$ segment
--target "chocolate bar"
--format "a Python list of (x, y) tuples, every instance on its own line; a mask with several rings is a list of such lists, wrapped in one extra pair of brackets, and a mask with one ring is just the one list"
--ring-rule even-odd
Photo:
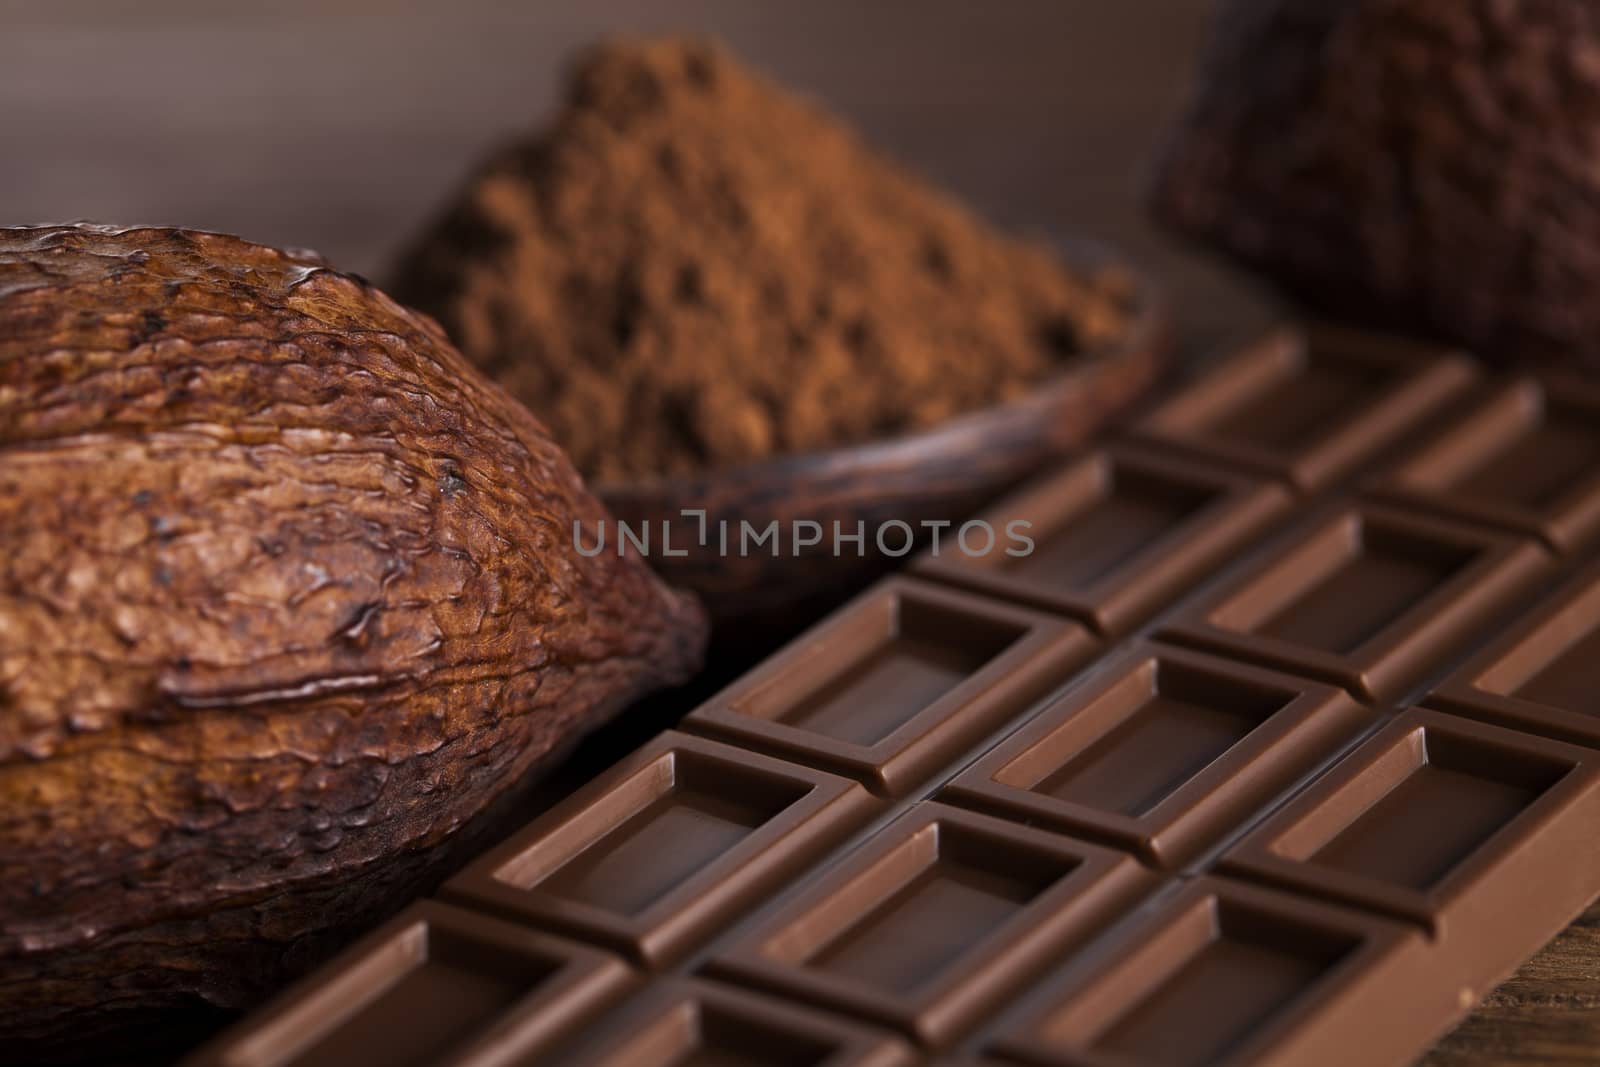
[(980, 516), (994, 527), (1026, 521), (1033, 552), (930, 553), (865, 593), (475, 862), (441, 890), (191, 1058), (192, 1066), (296, 1067), (369, 1058), (408, 1064), (798, 1064), (1269, 1065), (1402, 1064), (1414, 1059), (1600, 893), (1600, 685), (1600, 399), (1550, 379), (1491, 379), (1455, 354), (1341, 332), (1279, 332), (1210, 368), (1118, 438), (1063, 464)]

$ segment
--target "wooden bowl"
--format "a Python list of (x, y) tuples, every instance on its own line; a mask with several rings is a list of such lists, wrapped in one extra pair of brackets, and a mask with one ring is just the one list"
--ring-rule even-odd
[[(769, 645), (786, 638), (909, 556), (878, 553), (873, 533), (881, 524), (900, 519), (919, 532), (924, 521), (960, 522), (1055, 458), (1080, 445), (1142, 395), (1163, 368), (1169, 337), (1166, 302), (1147, 277), (1135, 271), (1137, 314), (1125, 338), (1112, 349), (1080, 357), (1021, 398), (968, 413), (927, 429), (894, 438), (823, 451), (797, 454), (682, 477), (599, 484), (595, 489), (619, 522), (634, 531), (650, 530), (649, 561), (668, 582), (698, 592), (712, 616), (714, 643), (721, 648)], [(773, 556), (770, 544), (739, 554), (740, 522), (759, 532), (775, 521), (780, 524), (781, 554)], [(821, 523), (824, 543), (794, 555), (789, 534), (794, 520)], [(1064, 255), (1066, 262), (1093, 270), (1121, 260), (1090, 246), (1071, 246)], [(866, 524), (866, 552), (858, 556), (852, 543), (836, 556), (831, 535), (835, 521), (847, 534)], [(671, 556), (660, 551), (663, 522), (670, 531)], [(720, 523), (728, 524), (729, 552), (719, 549)], [(900, 530), (886, 533), (891, 550), (899, 550)], [(700, 544), (702, 521), (695, 511), (704, 511), (705, 544)], [(605, 551), (617, 551), (614, 528)]]

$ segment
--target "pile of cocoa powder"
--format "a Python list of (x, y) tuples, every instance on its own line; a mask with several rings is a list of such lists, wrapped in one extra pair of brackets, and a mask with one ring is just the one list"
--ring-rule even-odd
[(504, 148), (473, 177), (455, 204), (403, 257), (392, 286), (398, 297), (437, 317), (463, 350), (543, 418), (586, 476), (604, 481), (673, 474), (882, 438), (1017, 396), (1073, 358), (1109, 347), (1123, 335), (1134, 312), (1134, 280), (1122, 270), (1069, 271), (1049, 250), (995, 234), (957, 203), (866, 148), (837, 120), (757, 76), (708, 41), (666, 39), (603, 45), (574, 70), (563, 111), (543, 134)]

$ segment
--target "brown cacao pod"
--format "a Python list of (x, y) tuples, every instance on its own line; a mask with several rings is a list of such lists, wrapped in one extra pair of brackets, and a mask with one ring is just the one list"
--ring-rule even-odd
[(1243, 261), (1323, 311), (1465, 343), (1495, 362), (1600, 365), (1600, 166), (1600, 5), (1584, 0), (1223, 0), (1213, 45), (1185, 117), (1175, 128), (1157, 165), (1152, 200), (1161, 219)]
[(122, 1033), (189, 1004), (241, 1007), (317, 960), (345, 934), (396, 906), (438, 874), (549, 753), (646, 690), (686, 679), (700, 658), (705, 624), (696, 604), (662, 585), (638, 560), (578, 553), (572, 526), (604, 515), (563, 454), (529, 413), (463, 362), (434, 324), (309, 253), (283, 252), (217, 234), (71, 225), (0, 230), (0, 1061), (102, 1033)]

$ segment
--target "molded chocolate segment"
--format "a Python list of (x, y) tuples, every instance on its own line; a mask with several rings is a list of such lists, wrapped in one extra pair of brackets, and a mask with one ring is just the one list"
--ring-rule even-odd
[(403, 1067), (503, 1063), (505, 1047), (544, 1048), (621, 996), (631, 981), (625, 965), (602, 952), (442, 904), (425, 902), (414, 905), (253, 1017), (250, 1026), (223, 1038), (185, 1062), (192, 1067), (346, 1067), (360, 1062)]
[[(1087, 456), (1040, 484), (1006, 499), (979, 517), (998, 535), (986, 553), (967, 556), (951, 537), (938, 555), (926, 554), (916, 566), (918, 573), (1026, 604), (1075, 615), (1105, 634), (1121, 634), (1141, 622), (1287, 510), (1291, 498), (1284, 490), (1251, 478), (1122, 446)], [(1023, 556), (1005, 534), (1017, 522), (1029, 524), (1020, 531), (1033, 540), (1033, 551)]]
[(1468, 519), (1493, 524), (1544, 539), (1559, 551), (1576, 548), (1600, 532), (1600, 391), (1579, 382), (1521, 380), (1489, 389), (1470, 413), (1376, 485), (1377, 492)]
[(858, 776), (877, 792), (899, 796), (1066, 678), (1093, 653), (1096, 644), (1081, 627), (1041, 613), (902, 578), (892, 578), (877, 585), (687, 717), (685, 727)]
[[(1336, 898), (1422, 923), (1440, 938), (1461, 937), (1504, 968), (1536, 948), (1587, 905), (1600, 874), (1600, 855), (1593, 847), (1595, 820), (1600, 817), (1600, 783), (1595, 752), (1421, 709), (1403, 713), (1310, 788), (1250, 834), (1223, 858), (1227, 869), (1276, 881), (1309, 893)], [(1495, 939), (1507, 940), (1509, 948), (1490, 946)]]
[(1028, 1063), (1081, 1067), (1210, 1067), (1214, 1065), (1341, 1065), (1404, 1063), (1455, 1009), (1450, 980), (1417, 985), (1427, 974), (1426, 945), (1420, 933), (1403, 925), (1278, 893), (1210, 877), (1189, 883), (1117, 947), (1086, 966), (1072, 966), (1050, 981), (1021, 1020), (1000, 1030), (1002, 1051)]
[(1426, 702), (1484, 720), (1590, 746), (1600, 746), (1600, 567), (1589, 567), (1556, 591), (1510, 632), (1453, 675)]
[(720, 973), (895, 1026), (933, 1047), (949, 1042), (988, 1009), (1073, 946), (1149, 883), (1131, 856), (927, 802), (915, 807), (713, 962)]
[(1548, 557), (1535, 543), (1442, 520), (1418, 517), (1369, 505), (1359, 505), (1315, 521), (1292, 547), (1266, 559), (1241, 578), (1178, 617), (1162, 636), (1302, 672), (1340, 684), (1369, 700), (1396, 700), (1475, 633), (1548, 568)]
[(686, 952), (705, 934), (727, 923), (745, 905), (792, 874), (865, 819), (876, 805), (858, 784), (691, 736), (665, 733), (477, 861), (446, 885), (444, 896), (611, 945), (643, 962), (661, 966)]
[(1332, 687), (1177, 649), (1142, 644), (1116, 660), (1089, 685), (1060, 698), (951, 782), (942, 796), (1002, 814), (1106, 840), (1141, 853), (1149, 862), (1170, 867), (1186, 862), (1287, 787), (1331, 757), (1372, 720), (1372, 714)]
[(705, 982), (667, 979), (654, 985), (647, 994), (591, 1027), (592, 1036), (572, 1043), (546, 1065), (550, 1067), (770, 1067), (902, 1067), (913, 1062), (913, 1053), (904, 1043), (887, 1034), (817, 1012)]
[(1320, 329), (1307, 338), (1286, 328), (1272, 334), (1206, 375), (1148, 417), (1137, 429), (1140, 436), (1283, 479), (1306, 491), (1320, 488), (1350, 472), (1404, 434), (1475, 377), (1470, 363), (1441, 350), (1331, 329)]

